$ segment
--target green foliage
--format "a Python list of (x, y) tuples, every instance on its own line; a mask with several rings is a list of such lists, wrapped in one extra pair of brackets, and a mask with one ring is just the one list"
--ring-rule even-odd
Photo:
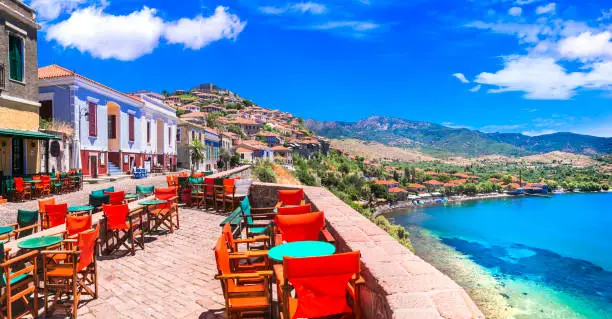
[(46, 129), (50, 127), (51, 126), (51, 122), (41, 117), (39, 119), (39, 128), (42, 129)]
[(199, 167), (199, 163), (200, 163), (204, 160), (205, 156), (204, 152), (205, 146), (199, 139), (197, 139), (192, 141), (192, 142), (188, 147), (189, 152), (191, 161), (191, 168), (192, 172), (195, 172)]
[(262, 161), (264, 162), (261, 162), (255, 166), (254, 171), (255, 175), (259, 181), (269, 183), (275, 183), (277, 182), (277, 178), (272, 167), (271, 163), (267, 161)]
[(251, 101), (246, 99), (241, 102), (245, 105), (245, 106), (250, 107), (254, 105), (255, 104)]
[(233, 109), (240, 110), (244, 109), (244, 104), (236, 103), (227, 103), (225, 107), (228, 109)]
[(377, 226), (386, 231), (390, 235), (403, 245), (412, 251), (414, 251), (414, 249), (409, 238), (409, 234), (407, 230), (402, 226), (398, 225), (394, 225), (389, 222), (388, 219), (383, 216), (377, 216), (374, 220), (374, 222)]

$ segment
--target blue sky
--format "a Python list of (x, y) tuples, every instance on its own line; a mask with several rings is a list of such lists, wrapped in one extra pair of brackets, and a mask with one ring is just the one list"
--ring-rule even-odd
[(603, 0), (554, 2), (539, 0), (445, 0), (439, 1), (359, 0), (308, 1), (250, 0), (148, 1), (28, 0), (38, 11), (42, 27), (39, 37), (39, 62), (41, 66), (56, 63), (123, 91), (146, 89), (158, 91), (189, 88), (201, 82), (212, 82), (232, 90), (264, 106), (289, 111), (301, 117), (322, 120), (354, 121), (373, 115), (385, 115), (440, 123), (455, 127), (467, 127), (492, 132), (523, 132), (530, 135), (566, 131), (612, 137), (612, 5)]

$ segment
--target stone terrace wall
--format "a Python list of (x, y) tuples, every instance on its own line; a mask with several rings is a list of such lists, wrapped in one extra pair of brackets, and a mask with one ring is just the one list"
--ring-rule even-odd
[[(362, 273), (366, 280), (366, 287), (361, 291), (362, 309), (366, 317), (374, 319), (401, 318), (485, 318), (482, 313), (463, 289), (448, 277), (404, 247), (384, 231), (325, 189), (314, 187), (304, 187), (307, 198), (318, 210), (324, 211), (330, 231), (336, 239), (339, 252), (361, 250)], [(254, 183), (250, 193), (255, 206), (261, 207), (275, 205), (277, 197), (277, 189), (293, 189), (302, 186)]]

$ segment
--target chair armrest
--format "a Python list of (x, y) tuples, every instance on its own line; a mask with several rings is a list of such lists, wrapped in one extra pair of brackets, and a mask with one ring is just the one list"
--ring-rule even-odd
[(10, 259), (1, 264), (0, 263), (0, 267), (6, 267), (18, 262), (22, 261), (22, 260), (34, 257), (39, 253), (37, 252), (39, 251), (35, 250), (25, 254), (17, 256), (17, 257)]
[(14, 229), (13, 232), (15, 235), (16, 236), (20, 233), (24, 231), (26, 231), (31, 229), (35, 229), (40, 225), (37, 223), (33, 225), (32, 225), (17, 229)]
[(237, 273), (218, 275), (215, 276), (215, 279), (241, 279), (254, 278), (265, 277), (269, 277), (273, 276), (273, 272), (268, 270), (266, 271), (259, 271), (251, 273)]
[(335, 243), (335, 239), (328, 230), (324, 228), (321, 232), (326, 242), (333, 243)]
[(77, 250), (46, 250), (39, 252), (43, 255), (47, 255), (64, 254), (71, 254), (75, 255), (79, 253)]
[(265, 242), (269, 240), (269, 236), (257, 236), (257, 237), (241, 239), (234, 239), (234, 242), (239, 244), (246, 243)]
[[(67, 238), (69, 239), (65, 239), (61, 242), (68, 243), (78, 243), (78, 240), (73, 238)], [(78, 234), (76, 234), (72, 236), (77, 236), (78, 238)]]

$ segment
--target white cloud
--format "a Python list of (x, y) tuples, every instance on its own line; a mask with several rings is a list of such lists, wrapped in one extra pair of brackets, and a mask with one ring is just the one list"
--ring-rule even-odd
[(60, 22), (49, 27), (46, 37), (48, 41), (54, 40), (63, 47), (75, 48), (81, 52), (89, 52), (92, 56), (103, 59), (114, 58), (119, 60), (128, 61), (150, 53), (158, 46), (160, 36), (163, 32), (164, 24), (162, 19), (156, 16), (157, 10), (145, 7), (128, 15), (113, 15), (103, 12), (103, 8), (91, 6), (74, 12), (68, 19)]
[(469, 91), (473, 93), (477, 92), (481, 89), (481, 85), (478, 85), (474, 87), (469, 90)]
[(508, 10), (508, 14), (512, 16), (521, 16), (522, 12), (522, 8), (520, 7), (513, 7)]
[(524, 125), (520, 124), (510, 124), (508, 125), (489, 125), (481, 127), (479, 130), (483, 132), (490, 133), (495, 133), (502, 132), (500, 133), (514, 132), (524, 127)]
[(175, 22), (167, 23), (164, 36), (169, 43), (177, 43), (182, 44), (187, 48), (197, 50), (213, 42), (223, 39), (236, 39), (246, 26), (246, 22), (242, 22), (237, 15), (229, 13), (226, 7), (218, 6), (212, 16), (208, 17), (204, 17), (200, 15), (192, 19), (183, 18)]
[(541, 1), (542, 0), (517, 0), (513, 3), (517, 5), (524, 5), (533, 3)]
[(363, 32), (370, 31), (376, 29), (380, 27), (380, 25), (375, 23), (364, 21), (331, 21), (323, 24), (313, 26), (313, 29), (324, 30), (345, 29), (349, 29), (353, 31), (359, 32)]
[(463, 83), (470, 83), (469, 79), (468, 81), (464, 74), (460, 73), (455, 73), (451, 75), (455, 77), (458, 79)]
[(87, 52), (94, 57), (104, 59), (115, 59), (125, 61), (134, 60), (144, 55), (149, 54), (158, 46), (162, 36), (170, 43), (182, 43), (186, 48), (199, 49), (215, 41), (223, 39), (235, 39), (244, 28), (247, 23), (241, 21), (237, 16), (228, 12), (226, 7), (218, 6), (211, 17), (198, 16), (192, 19), (185, 18), (172, 22), (166, 22), (158, 16), (156, 9), (146, 7), (126, 15), (115, 15), (104, 12), (105, 7), (90, 6), (86, 8), (75, 10), (69, 18), (50, 26), (47, 31), (46, 41), (55, 41), (64, 48), (74, 48), (83, 53)]
[(558, 43), (558, 52), (562, 57), (570, 59), (578, 59), (582, 61), (587, 61), (598, 60), (604, 58), (612, 58), (612, 42), (609, 41), (612, 39), (612, 32), (607, 31), (596, 34), (592, 34), (591, 32), (585, 32), (577, 36), (565, 38)]
[(491, 93), (510, 92), (514, 91), (519, 92), (526, 92), (525, 97), (529, 99), (549, 99), (553, 100), (562, 99), (569, 99), (575, 94), (574, 90), (581, 85), (583, 75), (579, 73), (567, 73), (565, 69), (556, 63), (554, 59), (546, 57), (511, 56), (506, 58), (504, 69), (494, 73), (483, 72), (476, 77), (475, 82), (481, 84), (494, 86), (497, 88), (488, 90)]
[(590, 69), (585, 72), (568, 72), (551, 57), (510, 56), (506, 58), (505, 65), (503, 69), (494, 73), (483, 72), (477, 76), (474, 82), (484, 85), (490, 85), (497, 88), (490, 89), (488, 93), (515, 92), (525, 92), (525, 98), (530, 99), (563, 100), (572, 98), (580, 88), (589, 89), (612, 90), (612, 61), (593, 63)]
[(549, 4), (541, 6), (538, 6), (536, 9), (536, 14), (541, 15), (550, 13), (554, 13), (556, 10), (556, 3), (549, 3)]
[(259, 8), (259, 11), (265, 14), (272, 15), (279, 15), (287, 13), (303, 13), (301, 14), (309, 13), (315, 15), (319, 15), (324, 13), (327, 11), (327, 7), (323, 4), (312, 2), (302, 2), (298, 3), (289, 3), (284, 6), (279, 7), (275, 6), (264, 6)]
[(523, 131), (522, 134), (529, 136), (533, 136), (546, 135), (556, 133), (558, 132), (554, 130), (544, 129), (546, 130), (531, 130)]
[(53, 20), (59, 17), (63, 13), (69, 13), (75, 10), (79, 5), (87, 2), (87, 0), (33, 0), (30, 4), (32, 8), (36, 10), (38, 17), (44, 20)]
[(601, 15), (598, 19), (597, 17), (597, 21), (606, 21), (612, 18), (612, 9), (604, 10), (602, 8), (601, 13)]

